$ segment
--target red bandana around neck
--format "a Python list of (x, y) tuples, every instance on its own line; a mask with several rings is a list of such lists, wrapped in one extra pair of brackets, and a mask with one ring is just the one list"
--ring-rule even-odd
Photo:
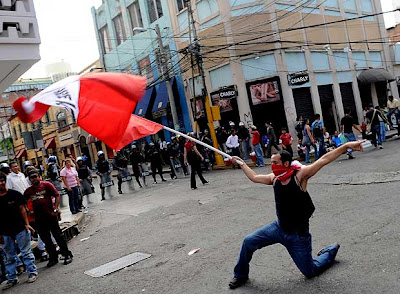
[(303, 167), (302, 166), (299, 162), (295, 161), (293, 162), (292, 162), (290, 167), (286, 167), (282, 165), (272, 164), (271, 165), (272, 172), (273, 172), (277, 179), (281, 181), (285, 181), (289, 179), (293, 174), (295, 170), (299, 170)]

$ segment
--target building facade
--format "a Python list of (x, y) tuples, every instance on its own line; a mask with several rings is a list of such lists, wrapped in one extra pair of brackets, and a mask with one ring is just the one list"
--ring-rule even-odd
[[(160, 67), (165, 66), (168, 70), (175, 103), (177, 110), (180, 130), (184, 132), (192, 131), (191, 122), (182, 79), (180, 75), (180, 67), (174, 66), (178, 61), (178, 56), (173, 35), (167, 0), (124, 0), (120, 1), (114, 0), (104, 0), (102, 5), (98, 9), (93, 8), (92, 13), (97, 34), (101, 62), (106, 71), (113, 71), (138, 74), (147, 77), (148, 87), (143, 98), (136, 107), (135, 114), (155, 121), (164, 125), (173, 126), (170, 104), (168, 98), (166, 83), (161, 75)], [(160, 54), (158, 38), (160, 38), (165, 54)], [(161, 132), (160, 136), (168, 140), (170, 136), (169, 132)], [(160, 36), (156, 32), (157, 25), (160, 29)]]
[[(363, 108), (370, 103), (377, 105), (385, 102), (388, 91), (398, 98), (398, 90), (395, 82), (380, 81), (376, 83), (359, 84), (358, 77), (361, 72), (372, 69), (380, 69), (394, 73), (390, 57), (389, 45), (385, 43), (386, 33), (379, 0), (327, 0), (293, 1), (213, 0), (189, 1), (193, 12), (206, 72), (206, 85), (211, 95), (211, 103), (221, 106), (221, 125), (227, 125), (229, 121), (243, 122), (260, 126), (269, 120), (276, 128), (287, 127), (294, 134), (294, 122), (299, 115), (312, 119), (315, 113), (320, 113), (329, 133), (337, 129), (345, 108), (349, 108), (360, 123), (363, 119)], [(183, 49), (187, 47), (193, 34), (188, 28), (188, 3), (180, 0), (169, 1), (174, 34), (178, 49)], [(196, 72), (187, 71), (184, 75), (188, 97), (201, 97), (201, 82)], [(227, 91), (236, 95), (226, 95)]]
[(2, 92), (7, 88), (23, 74), (34, 64), (40, 60), (39, 48), (40, 40), (39, 32), (33, 2), (33, 0), (1, 0), (0, 5), (0, 92)]

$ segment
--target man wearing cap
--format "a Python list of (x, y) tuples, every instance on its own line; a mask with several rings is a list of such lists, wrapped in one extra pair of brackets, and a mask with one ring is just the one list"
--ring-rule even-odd
[(239, 122), (239, 127), (238, 134), (239, 142), (241, 146), (241, 150), (243, 154), (243, 158), (246, 159), (250, 158), (249, 157), (250, 145), (249, 147), (250, 134), (248, 129), (246, 128), (244, 123), (243, 122)]
[(256, 166), (259, 167), (263, 167), (264, 165), (264, 161), (263, 154), (260, 142), (260, 134), (257, 130), (257, 127), (253, 125), (251, 128), (252, 130), (252, 146), (256, 156)]
[[(27, 188), (24, 194), (25, 198), (32, 201), (36, 224), (38, 229), (38, 232), (42, 239), (49, 254), (49, 262), (46, 267), (51, 267), (58, 263), (58, 254), (51, 238), (51, 233), (58, 244), (61, 253), (64, 258), (64, 265), (71, 263), (73, 255), (69, 250), (58, 223), (58, 219), (61, 214), (60, 210), (59, 210), (60, 196), (56, 188), (50, 183), (42, 180), (38, 170), (31, 170), (28, 174), (31, 184), (31, 186)], [(53, 197), (55, 201), (53, 205)]]

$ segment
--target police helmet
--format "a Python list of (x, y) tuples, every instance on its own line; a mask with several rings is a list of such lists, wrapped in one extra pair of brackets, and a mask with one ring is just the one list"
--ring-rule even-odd
[(49, 157), (48, 162), (49, 163), (56, 163), (57, 161), (57, 157), (53, 155)]
[(151, 147), (156, 145), (152, 142), (150, 143), (149, 144), (150, 148)]
[(98, 157), (105, 154), (104, 153), (103, 151), (102, 151), (98, 151), (97, 155)]
[(131, 148), (133, 149), (137, 149), (137, 146), (136, 145), (132, 145)]
[(77, 156), (76, 162), (83, 161), (83, 158), (79, 156), (78, 158)]

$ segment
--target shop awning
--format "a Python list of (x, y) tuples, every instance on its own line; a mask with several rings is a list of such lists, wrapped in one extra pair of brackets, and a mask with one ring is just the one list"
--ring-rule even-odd
[(15, 154), (15, 158), (19, 158), (24, 155), (26, 156), (26, 154), (27, 154), (25, 149), (22, 149), (16, 152), (18, 153)]
[(134, 114), (139, 116), (143, 116), (146, 114), (149, 103), (152, 96), (153, 95), (154, 87), (147, 89), (143, 97), (136, 106)]
[(55, 149), (53, 148), (56, 148), (55, 138), (52, 138), (47, 140), (46, 139), (44, 147), (46, 149), (51, 148)]
[(395, 80), (395, 77), (390, 73), (384, 69), (367, 69), (362, 72), (358, 75), (358, 79), (361, 83), (368, 84), (374, 83), (377, 82), (382, 82), (386, 81), (390, 82)]
[(158, 91), (157, 89), (157, 94), (153, 107), (152, 112), (154, 112), (162, 110), (167, 108), (168, 102), (168, 93), (166, 83), (164, 80), (159, 86)]

